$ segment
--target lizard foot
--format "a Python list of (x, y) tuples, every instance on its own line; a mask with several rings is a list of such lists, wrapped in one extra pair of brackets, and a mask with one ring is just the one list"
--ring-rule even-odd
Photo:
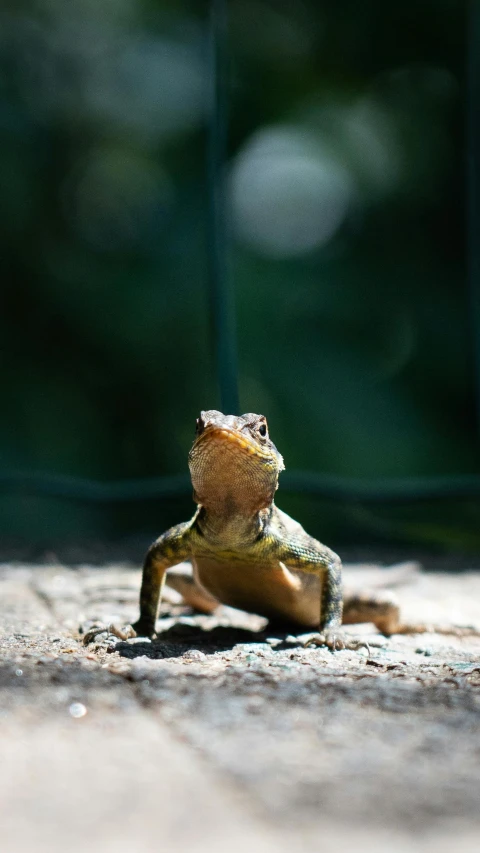
[(297, 638), (303, 643), (305, 648), (313, 646), (320, 646), (327, 647), (330, 651), (347, 650), (357, 651), (364, 647), (370, 656), (370, 644), (363, 639), (358, 639), (346, 636), (343, 632), (336, 630), (326, 630), (326, 631), (314, 634), (303, 635)]
[(122, 628), (113, 624), (107, 625), (100, 623), (96, 623), (84, 634), (83, 641), (84, 646), (95, 642), (102, 645), (109, 645), (119, 639), (124, 640), (130, 639), (137, 636), (134, 628), (130, 625), (123, 626)]
[(127, 626), (133, 633), (128, 637), (145, 637), (151, 639), (156, 638), (155, 626), (150, 624), (140, 619), (131, 625)]

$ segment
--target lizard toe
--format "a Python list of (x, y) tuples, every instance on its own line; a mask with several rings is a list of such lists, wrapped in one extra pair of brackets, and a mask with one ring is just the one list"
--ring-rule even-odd
[(352, 638), (347, 636), (340, 630), (327, 630), (306, 637), (298, 638), (303, 640), (304, 647), (306, 648), (314, 646), (319, 647), (326, 647), (332, 652), (345, 650), (358, 651), (363, 648), (367, 649), (367, 654), (370, 654), (370, 645), (363, 639)]

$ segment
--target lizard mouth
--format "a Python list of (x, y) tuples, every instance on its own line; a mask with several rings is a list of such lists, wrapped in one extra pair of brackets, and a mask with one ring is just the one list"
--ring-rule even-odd
[(256, 457), (266, 464), (275, 464), (271, 453), (249, 437), (227, 427), (214, 425), (207, 425), (204, 430), (195, 440), (189, 455), (190, 460), (208, 449), (209, 452), (216, 445), (223, 448), (224, 450), (239, 451), (249, 456)]

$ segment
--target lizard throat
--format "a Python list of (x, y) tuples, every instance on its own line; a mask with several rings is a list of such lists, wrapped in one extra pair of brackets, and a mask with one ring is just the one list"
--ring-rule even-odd
[(250, 518), (263, 509), (271, 505), (278, 484), (278, 468), (276, 459), (242, 435), (230, 430), (215, 428), (205, 432), (195, 441), (189, 456), (189, 464), (195, 500), (220, 518)]

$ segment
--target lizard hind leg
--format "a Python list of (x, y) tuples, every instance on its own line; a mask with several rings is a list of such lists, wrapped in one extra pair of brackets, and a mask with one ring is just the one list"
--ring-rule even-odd
[(201, 613), (210, 614), (214, 612), (221, 603), (196, 581), (191, 570), (183, 567), (176, 567), (167, 573), (165, 581), (167, 586), (181, 595), (186, 605)]
[(389, 636), (397, 632), (400, 626), (400, 609), (395, 595), (385, 590), (377, 591), (373, 590), (360, 593), (345, 593), (342, 624), (352, 624), (369, 622), (373, 623), (382, 634)]
[(374, 623), (378, 630), (387, 637), (393, 634), (415, 634), (434, 633), (461, 638), (470, 637), (480, 637), (480, 631), (477, 627), (468, 625), (441, 625), (433, 623), (418, 623), (402, 622), (400, 615), (400, 611), (395, 594), (385, 590), (376, 590), (359, 593), (345, 593), (344, 598), (343, 624), (352, 624), (364, 622)]

